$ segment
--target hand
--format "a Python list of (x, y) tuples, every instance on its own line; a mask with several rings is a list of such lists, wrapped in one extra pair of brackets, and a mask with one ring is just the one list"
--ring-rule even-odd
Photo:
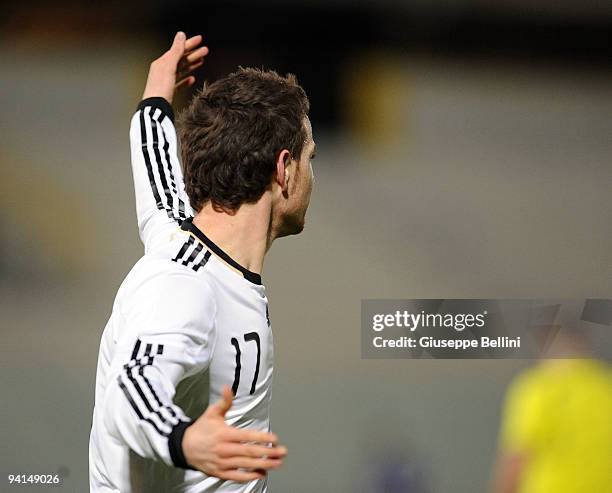
[(232, 405), (233, 395), (229, 386), (224, 386), (222, 398), (215, 404), (209, 406), (205, 412), (190, 426), (186, 430), (182, 441), (183, 453), (188, 464), (209, 475), (224, 479), (243, 482), (264, 478), (268, 469), (278, 469), (282, 464), (282, 459), (287, 455), (287, 449), (277, 444), (277, 438), (276, 434), (246, 429), (241, 429), (227, 425), (224, 418), (226, 413)]
[(194, 76), (190, 74), (204, 63), (204, 57), (210, 52), (207, 46), (198, 47), (202, 41), (202, 35), (197, 35), (187, 39), (185, 33), (179, 31), (175, 36), (172, 46), (160, 57), (151, 63), (146, 85), (143, 95), (143, 99), (150, 97), (163, 97), (171, 104), (175, 92), (179, 87), (191, 87), (196, 81)]

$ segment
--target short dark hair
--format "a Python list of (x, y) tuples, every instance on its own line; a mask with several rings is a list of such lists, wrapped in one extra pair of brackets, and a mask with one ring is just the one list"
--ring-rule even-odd
[(279, 153), (284, 149), (288, 149), (294, 159), (299, 159), (306, 139), (306, 131), (303, 121), (309, 110), (309, 102), (305, 92), (293, 74), (282, 76), (273, 71), (242, 67), (235, 72), (210, 84), (206, 84), (180, 116), (178, 125), (186, 191), (193, 209), (198, 211), (210, 200), (215, 206), (235, 210), (244, 203), (255, 203), (270, 185)]

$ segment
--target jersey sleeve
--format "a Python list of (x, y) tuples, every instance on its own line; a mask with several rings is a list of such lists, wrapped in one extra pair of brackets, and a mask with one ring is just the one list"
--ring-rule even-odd
[(173, 110), (168, 101), (160, 97), (152, 97), (141, 101), (131, 121), (130, 132), (131, 159), (135, 190), (137, 218), (140, 237), (147, 251), (152, 247), (157, 239), (166, 232), (173, 230), (186, 218), (194, 215), (184, 188), (183, 176), (178, 156), (178, 149)]
[(211, 289), (205, 280), (186, 274), (175, 274), (147, 281), (138, 287), (130, 301), (130, 306), (122, 308), (125, 323), (123, 333), (119, 336), (112, 361), (104, 399), (104, 415), (105, 425), (110, 435), (142, 457), (163, 461), (167, 465), (184, 468), (191, 468), (184, 457), (181, 445), (184, 431), (192, 422), (182, 409), (172, 401), (178, 384), (183, 379), (207, 368), (214, 348), (215, 338), (214, 320), (216, 307)]

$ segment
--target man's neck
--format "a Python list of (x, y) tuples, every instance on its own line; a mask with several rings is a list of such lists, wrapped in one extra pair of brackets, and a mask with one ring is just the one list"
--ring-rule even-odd
[(270, 229), (271, 225), (271, 205), (268, 197), (264, 196), (256, 204), (244, 204), (234, 213), (228, 213), (215, 210), (209, 202), (196, 214), (192, 223), (235, 261), (243, 267), (261, 275), (264, 257), (272, 241)]

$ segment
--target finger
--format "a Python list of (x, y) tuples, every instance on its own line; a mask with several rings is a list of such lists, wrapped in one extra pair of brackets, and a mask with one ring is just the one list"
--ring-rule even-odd
[(229, 442), (219, 445), (218, 455), (221, 457), (228, 457), (239, 456), (259, 458), (267, 457), (273, 459), (279, 459), (284, 458), (287, 454), (287, 448), (283, 446), (271, 447), (255, 444), (242, 444)]
[(174, 38), (173, 43), (169, 51), (173, 56), (178, 61), (183, 55), (185, 51), (185, 44), (186, 36), (184, 32), (180, 31), (176, 33)]
[(230, 408), (232, 404), (234, 395), (231, 389), (228, 385), (224, 385), (222, 391), (222, 398), (218, 403), (220, 412), (224, 416)]
[(196, 81), (196, 80), (195, 76), (188, 76), (179, 81), (175, 86), (175, 90), (177, 90), (183, 87), (190, 87), (194, 85)]
[(186, 40), (185, 45), (185, 51), (190, 51), (197, 47), (202, 41), (202, 36), (200, 35), (196, 35)]
[(263, 432), (247, 429), (241, 429), (229, 427), (223, 432), (223, 438), (229, 441), (240, 442), (250, 442), (269, 443), (276, 445), (278, 441), (278, 437), (273, 433)]
[(177, 78), (180, 79), (186, 76), (193, 71), (203, 65), (204, 61), (200, 59), (200, 61), (193, 63), (189, 65), (181, 66), (180, 67), (179, 65)]
[(257, 469), (267, 470), (268, 469), (277, 469), (282, 466), (282, 460), (278, 459), (265, 459), (245, 457), (232, 457), (224, 459), (218, 461), (219, 467), (223, 470), (234, 469), (238, 468)]
[(194, 70), (200, 66), (201, 64), (198, 65), (193, 68), (194, 69), (179, 72), (176, 77), (179, 82), (181, 82), (186, 81), (184, 82), (189, 84), (187, 85), (192, 85), (192, 84), (191, 80), (188, 81), (184, 79), (190, 79), (193, 77), (195, 80), (195, 76), (189, 74)]
[(219, 471), (217, 475), (220, 479), (224, 479), (229, 480), (241, 482), (246, 482), (258, 479), (265, 477), (265, 472), (258, 472), (254, 471), (252, 472), (233, 470), (227, 471)]
[(227, 412), (230, 408), (232, 404), (233, 398), (233, 393), (228, 385), (224, 385), (223, 387), (221, 399), (212, 405), (206, 410), (205, 414), (211, 416), (224, 417)]
[(209, 49), (207, 46), (203, 46), (191, 52), (190, 52), (184, 56), (184, 60), (185, 60), (190, 63), (193, 63), (203, 58), (209, 53)]

